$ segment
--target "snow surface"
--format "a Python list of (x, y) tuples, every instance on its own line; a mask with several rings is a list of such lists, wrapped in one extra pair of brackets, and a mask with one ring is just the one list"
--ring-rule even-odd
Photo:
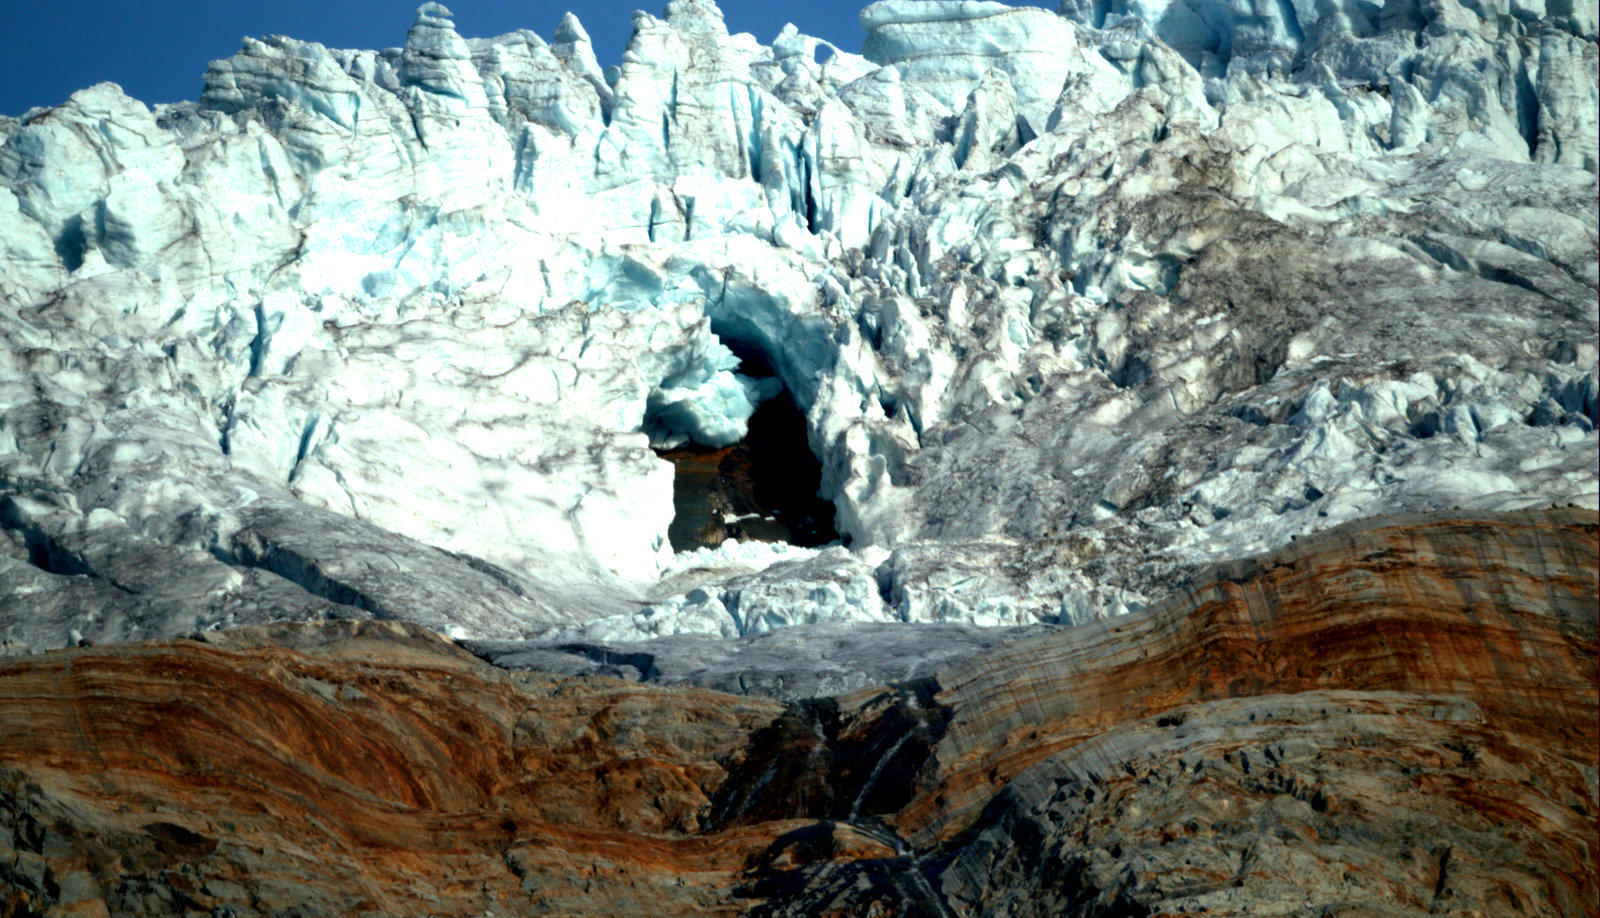
[[(672, 0), (660, 18), (639, 12), (622, 66), (603, 72), (580, 22), (569, 14), (549, 41), (530, 31), (464, 41), (439, 3), (423, 5), (401, 48), (356, 52), (270, 36), (211, 66), (199, 102), (148, 108), (105, 83), (0, 125), (0, 637), (33, 647), (162, 636), (277, 617), (398, 616), (467, 637), (626, 640), (689, 632), (741, 635), (812, 622), (937, 621), (998, 625), (1080, 621), (1142, 607), (1200, 564), (1261, 551), (1347, 519), (1402, 510), (1597, 505), (1596, 4), (1592, 2), (1065, 0), (1058, 13), (991, 3), (878, 1), (860, 14), (869, 36), (859, 56), (787, 29), (768, 46), (727, 28), (708, 0)], [(734, 442), (772, 386), (740, 375), (727, 343), (762, 352), (803, 412), (848, 549), (739, 545), (674, 558), (667, 542), (673, 472), (650, 448)]]

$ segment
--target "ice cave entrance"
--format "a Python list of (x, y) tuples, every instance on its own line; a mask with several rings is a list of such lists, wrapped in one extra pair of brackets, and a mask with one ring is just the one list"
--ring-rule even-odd
[[(725, 540), (784, 542), (809, 548), (837, 541), (833, 504), (818, 497), (822, 465), (808, 447), (805, 418), (786, 390), (760, 404), (749, 422), (749, 432), (744, 440), (720, 449), (694, 444), (658, 453), (674, 465), (674, 517), (669, 529), (669, 541), (675, 552), (722, 545)], [(758, 379), (777, 375), (759, 351), (725, 341), (741, 360), (738, 373)]]

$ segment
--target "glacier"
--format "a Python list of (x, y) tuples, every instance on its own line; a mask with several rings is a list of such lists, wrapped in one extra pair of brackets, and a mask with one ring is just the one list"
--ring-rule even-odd
[[(283, 619), (397, 618), (477, 641), (629, 641), (697, 634), (732, 637), (815, 623), (933, 622), (993, 626), (1076, 623), (1144, 608), (1205, 563), (1242, 557), (1357, 518), (1404, 511), (1598, 506), (1597, 4), (1583, 0), (1064, 0), (1056, 11), (969, 0), (879, 0), (860, 13), (868, 37), (858, 55), (788, 27), (768, 45), (730, 29), (710, 0), (671, 0), (660, 17), (638, 12), (621, 65), (602, 68), (583, 25), (569, 13), (551, 33), (463, 39), (445, 6), (424, 3), (399, 48), (343, 51), (274, 35), (210, 65), (198, 101), (149, 108), (108, 83), (0, 123), (0, 632), (11, 650), (146, 639)], [(802, 412), (842, 544), (817, 548), (747, 542), (673, 553), (673, 471), (656, 449), (728, 446), (781, 386)], [(759, 353), (776, 377), (743, 375), (737, 353)]]

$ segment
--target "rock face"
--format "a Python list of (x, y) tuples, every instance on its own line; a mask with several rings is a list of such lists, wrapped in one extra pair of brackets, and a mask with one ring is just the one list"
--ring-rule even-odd
[[(1449, 508), (1497, 510), (1597, 504), (1596, 44), (1594, 4), (1163, 2), (1063, 3), (1058, 12), (973, 2), (875, 2), (860, 14), (869, 36), (860, 56), (786, 29), (767, 46), (729, 29), (710, 0), (674, 0), (660, 17), (640, 14), (621, 66), (603, 73), (579, 21), (568, 16), (548, 40), (530, 31), (468, 41), (444, 6), (425, 4), (399, 48), (367, 52), (267, 37), (210, 66), (199, 101), (148, 108), (106, 83), (0, 125), (0, 638), (36, 649), (163, 637), (281, 619), (396, 618), (476, 639), (643, 639), (681, 632), (744, 634), (815, 621), (946, 621), (1009, 626), (1087, 621), (1149, 606), (1194, 572), (1358, 517)], [(733, 448), (780, 387), (798, 408), (844, 551), (672, 553), (674, 469), (651, 450)], [(816, 597), (784, 613), (730, 616), (755, 576), (769, 595)], [(705, 543), (748, 530), (711, 520)], [(771, 368), (770, 380), (740, 370), (748, 356)]]
[(1597, 905), (1596, 519), (1587, 511), (1411, 516), (1343, 526), (1269, 555), (1212, 569), (1167, 601), (1135, 615), (1011, 641), (894, 685), (788, 703), (696, 687), (498, 670), (421, 628), (391, 621), (257, 627), (185, 642), (65, 650), (0, 665), (1, 869), (9, 914), (690, 914), (857, 915), (1433, 914), (1580, 915)]
[(968, 0), (882, 0), (864, 8), (859, 56), (787, 28), (769, 44), (731, 31), (712, 0), (671, 0), (660, 17), (638, 12), (621, 66), (602, 69), (581, 23), (466, 40), (445, 6), (423, 4), (399, 48), (343, 51), (278, 35), (210, 65), (199, 101), (149, 108), (105, 83), (0, 125), (0, 915), (623, 915), (1577, 915), (1597, 910), (1596, 510), (1600, 510), (1600, 299), (1596, 5), (1593, 1), (1065, 0), (1055, 12)]
[(666, 915), (731, 913), (731, 876), (766, 843), (764, 833), (725, 833), (705, 839), (689, 838), (725, 771), (721, 764), (782, 709), (774, 702), (690, 690), (667, 693), (608, 680), (586, 683), (498, 672), (419, 626), (373, 623), (243, 629), (208, 641), (65, 652), (7, 667), (5, 769), (13, 844), (5, 877), (13, 910), (77, 903), (78, 914), (207, 914), (219, 906), (243, 914), (482, 914), (487, 910), (645, 914), (670, 885)]

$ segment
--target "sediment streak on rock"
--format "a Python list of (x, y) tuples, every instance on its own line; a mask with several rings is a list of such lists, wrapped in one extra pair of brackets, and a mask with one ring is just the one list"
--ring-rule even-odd
[(470, 914), (531, 909), (586, 914), (862, 914), (874, 903), (897, 913), (1085, 915), (1208, 906), (1216, 915), (1335, 903), (1421, 915), (1437, 907), (1532, 915), (1576, 915), (1596, 902), (1596, 523), (1591, 514), (1571, 511), (1414, 517), (1346, 526), (1197, 578), (1173, 599), (1137, 615), (1005, 644), (914, 682), (797, 704), (599, 677), (569, 678), (499, 671), (415, 625), (380, 622), (246, 628), (208, 640), (68, 650), (0, 665), (5, 879), (13, 906), (71, 905), (82, 913), (165, 914), (227, 906), (246, 916), (293, 904), (331, 912)]

